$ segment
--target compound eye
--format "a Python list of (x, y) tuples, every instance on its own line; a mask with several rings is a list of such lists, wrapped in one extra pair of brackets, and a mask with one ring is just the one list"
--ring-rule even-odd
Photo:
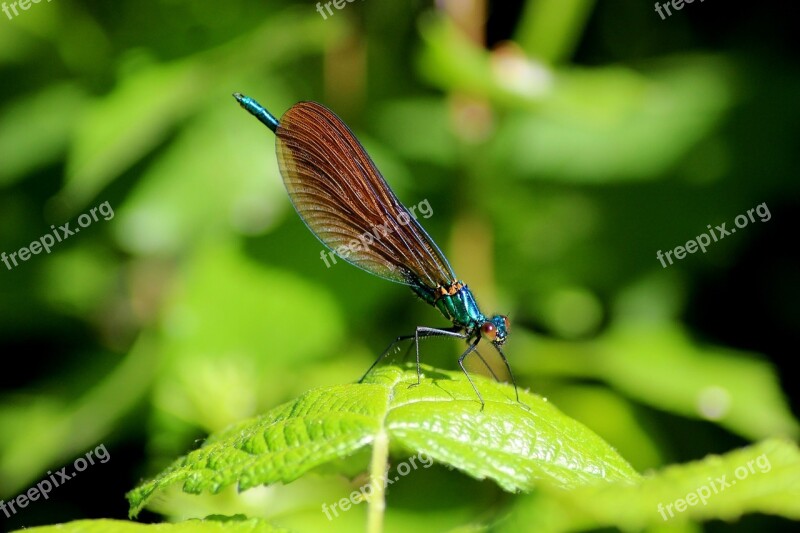
[(482, 336), (487, 338), (489, 341), (494, 342), (497, 337), (497, 329), (493, 323), (489, 322), (485, 322), (481, 327), (481, 332)]
[(504, 322), (506, 333), (510, 333), (510, 323), (509, 319), (505, 316), (502, 317)]

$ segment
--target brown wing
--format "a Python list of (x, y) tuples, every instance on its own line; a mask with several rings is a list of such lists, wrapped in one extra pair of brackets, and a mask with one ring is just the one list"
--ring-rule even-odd
[(447, 260), (428, 234), (397, 199), (360, 143), (346, 125), (330, 110), (315, 102), (299, 102), (282, 115), (277, 131), (277, 157), (285, 185), (294, 207), (309, 229), (329, 248), (344, 260), (371, 273), (389, 280), (409, 285), (421, 282), (430, 287), (449, 286), (456, 278)]

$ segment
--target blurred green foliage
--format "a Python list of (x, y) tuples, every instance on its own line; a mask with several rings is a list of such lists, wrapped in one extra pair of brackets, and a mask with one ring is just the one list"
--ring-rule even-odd
[[(418, 325), (445, 325), (441, 317), (410, 296), (409, 291), (341, 263), (327, 269), (319, 256), (322, 247), (294, 214), (278, 174), (272, 135), (238, 107), (230, 95), (237, 90), (255, 97), (278, 116), (298, 100), (322, 101), (352, 126), (401, 200), (410, 205), (427, 198), (435, 214), (424, 223), (487, 312), (509, 313), (513, 330), (506, 350), (519, 382), (601, 435), (641, 472), (774, 437), (798, 438), (798, 424), (785, 393), (793, 386), (783, 371), (800, 328), (798, 271), (789, 230), (798, 200), (799, 69), (785, 44), (793, 34), (787, 9), (693, 4), (663, 22), (647, 3), (535, 0), (464, 10), (459, 2), (354, 2), (323, 20), (311, 2), (238, 0), (224, 4), (172, 1), (35, 3), (15, 17), (0, 16), (0, 248), (8, 255), (108, 200), (115, 217), (100, 221), (11, 269), (0, 263), (0, 499), (8, 500), (102, 441), (113, 457), (10, 519), (11, 528), (90, 516), (124, 518), (128, 509), (123, 494), (195, 446), (196, 440), (317, 387), (352, 383), (390, 340)], [(546, 488), (525, 500), (441, 467), (399, 483), (388, 495), (387, 530), (479, 529), (538, 509), (563, 514), (564, 496), (548, 499)], [(330, 502), (357, 484), (331, 475), (212, 498), (174, 494), (154, 504), (170, 520), (241, 511), (305, 531), (331, 526), (302, 493)], [(656, 256), (766, 201), (772, 216), (664, 269)], [(460, 345), (443, 340), (423, 343), (425, 363), (453, 370)], [(787, 523), (756, 516), (738, 527), (779, 528)], [(334, 528), (361, 528), (364, 517), (353, 512)]]

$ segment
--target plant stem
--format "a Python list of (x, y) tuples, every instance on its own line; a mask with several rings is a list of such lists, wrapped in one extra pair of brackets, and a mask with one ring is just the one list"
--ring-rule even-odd
[(388, 465), (389, 441), (388, 434), (382, 429), (376, 436), (373, 446), (370, 468), (370, 476), (371, 490), (368, 497), (368, 506), (367, 529), (367, 533), (381, 533), (383, 530), (383, 522), (385, 510), (385, 477)]

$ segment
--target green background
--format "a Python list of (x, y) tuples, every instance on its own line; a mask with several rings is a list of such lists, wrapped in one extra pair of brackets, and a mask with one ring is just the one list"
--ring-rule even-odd
[[(797, 437), (797, 387), (786, 369), (799, 341), (796, 231), (800, 70), (790, 44), (797, 37), (789, 7), (779, 3), (693, 2), (662, 21), (649, 2), (585, 1), (474, 2), (352, 2), (323, 19), (312, 2), (71, 2), (58, 0), (0, 19), (0, 251), (9, 254), (107, 201), (115, 213), (10, 270), (0, 263), (0, 497), (8, 500), (103, 442), (111, 456), (13, 517), (3, 529), (92, 517), (122, 518), (128, 513), (124, 493), (214, 432), (316, 387), (354, 382), (390, 340), (420, 325), (446, 326), (444, 319), (402, 288), (340, 262), (328, 269), (320, 259), (321, 245), (294, 214), (276, 166), (273, 135), (238, 107), (231, 92), (248, 93), (278, 116), (299, 100), (317, 100), (334, 110), (357, 134), (400, 199), (409, 207), (427, 199), (434, 213), (423, 222), (487, 313), (509, 314), (513, 330), (505, 349), (520, 385), (541, 395), (609, 441), (640, 472), (721, 452), (772, 436)], [(508, 512), (515, 496), (436, 466), (394, 486), (388, 497), (387, 528), (440, 530), (491, 522)], [(277, 524), (301, 528), (327, 527), (318, 504), (351, 492), (347, 479), (321, 476), (255, 492), (250, 498), (160, 498), (155, 509), (171, 519), (257, 510)], [(766, 202), (770, 215), (664, 269), (656, 257), (706, 231)], [(445, 339), (424, 342), (424, 362), (452, 370), (462, 345)], [(706, 530), (789, 530), (791, 522), (753, 515), (735, 524), (711, 522)], [(359, 527), (362, 508), (336, 527)]]

